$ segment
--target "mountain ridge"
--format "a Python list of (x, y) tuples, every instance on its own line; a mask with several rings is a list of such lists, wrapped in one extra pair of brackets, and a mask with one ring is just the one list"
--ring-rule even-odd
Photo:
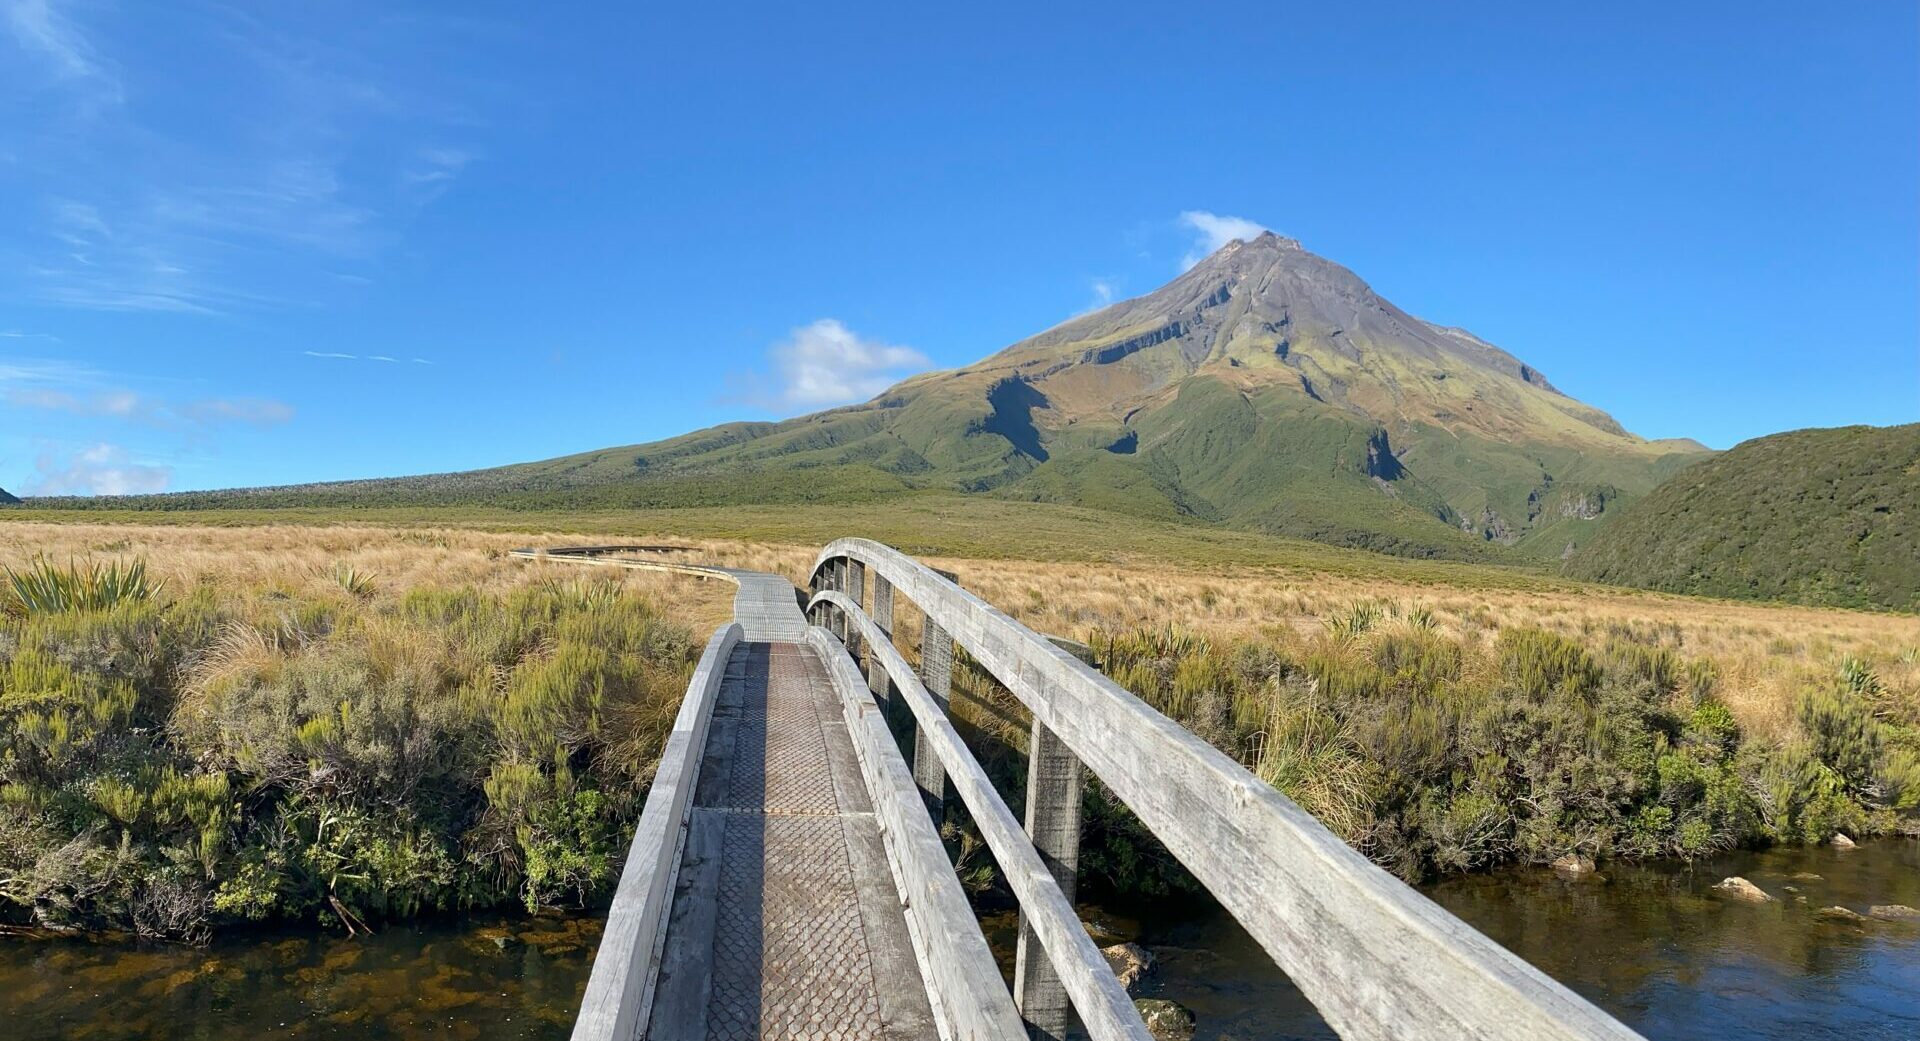
[(1276, 234), (1230, 242), (1156, 291), (1069, 319), (967, 366), (911, 376), (868, 401), (782, 421), (728, 423), (660, 441), (464, 473), (162, 497), (162, 503), (485, 500), (575, 506), (656, 506), (885, 497), (929, 488), (1091, 506), (1124, 515), (1205, 522), (1414, 555), (1481, 559), (1511, 551), (1547, 559), (1572, 550), (1608, 513), (1703, 452), (1695, 446), (1637, 438), (1604, 411), (1565, 395), (1536, 368), (1464, 329), (1426, 322), (1393, 305), (1348, 269)]

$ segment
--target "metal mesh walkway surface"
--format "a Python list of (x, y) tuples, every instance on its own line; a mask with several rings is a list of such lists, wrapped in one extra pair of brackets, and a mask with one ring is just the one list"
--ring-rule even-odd
[(740, 643), (728, 663), (703, 761), (664, 944), (649, 1037), (666, 1041), (706, 1038), (933, 1039), (938, 1034), (837, 697), (816, 654), (803, 644), (760, 641)]

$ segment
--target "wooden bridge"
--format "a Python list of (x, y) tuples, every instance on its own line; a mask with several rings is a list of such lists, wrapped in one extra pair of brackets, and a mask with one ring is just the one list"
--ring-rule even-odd
[[(1090, 769), (1243, 925), (1342, 1037), (1370, 1039), (1635, 1039), (1638, 1035), (1360, 856), (1283, 795), (1056, 644), (908, 556), (871, 540), (841, 539), (820, 552), (805, 596), (779, 575), (666, 561), (642, 546), (517, 551), (523, 557), (700, 574), (736, 582), (735, 620), (713, 634), (692, 677), (635, 833), (573, 1033), (575, 1041), (803, 1038), (1146, 1040), (1146, 1027), (1073, 910), (1082, 778)], [(1025, 819), (1005, 805), (945, 714), (956, 644), (1032, 711)], [(1020, 904), (1021, 923), (1013, 982), (1002, 978), (935, 826), (952, 797), (965, 806)], [(917, 669), (894, 644), (895, 617), (903, 597), (922, 614)]]

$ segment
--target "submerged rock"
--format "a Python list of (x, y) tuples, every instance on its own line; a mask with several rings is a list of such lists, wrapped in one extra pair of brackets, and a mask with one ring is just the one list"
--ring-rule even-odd
[(1849, 837), (1845, 834), (1836, 832), (1832, 838), (1830, 844), (1837, 849), (1850, 849), (1855, 848), (1857, 844)]
[(1101, 952), (1121, 984), (1130, 995), (1149, 978), (1154, 969), (1155, 959), (1151, 952), (1135, 943), (1127, 942), (1103, 948)]
[(1595, 862), (1589, 857), (1575, 853), (1569, 853), (1553, 860), (1550, 865), (1556, 873), (1569, 878), (1583, 878), (1594, 875), (1596, 867)]
[(1815, 912), (1816, 916), (1823, 919), (1853, 923), (1865, 922), (1867, 918), (1845, 907), (1836, 905), (1819, 909)]
[(1770, 902), (1774, 899), (1763, 890), (1744, 878), (1737, 876), (1731, 876), (1712, 887), (1716, 891), (1735, 899), (1758, 903)]
[(1195, 1020), (1192, 1012), (1178, 1003), (1164, 999), (1136, 999), (1135, 1005), (1152, 1037), (1157, 1041), (1191, 1041), (1195, 1032)]
[(1869, 913), (1871, 917), (1883, 920), (1920, 921), (1920, 910), (1910, 906), (1897, 904), (1895, 905), (1875, 905), (1870, 908)]

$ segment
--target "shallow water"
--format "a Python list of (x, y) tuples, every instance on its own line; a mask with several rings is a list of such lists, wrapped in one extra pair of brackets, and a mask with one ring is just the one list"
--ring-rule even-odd
[(245, 934), (202, 949), (65, 940), (3, 939), (0, 947), (0, 1036), (15, 1041), (158, 1039), (225, 1041), (259, 1038), (459, 1039), (467, 1041), (566, 1037), (601, 927), (593, 918), (524, 918), (461, 918), (385, 928), (372, 936), (348, 939), (336, 934)]
[[(1920, 1039), (1920, 923), (1847, 924), (1820, 919), (1815, 910), (1837, 904), (1864, 913), (1872, 904), (1920, 905), (1920, 841), (1873, 842), (1849, 852), (1820, 849), (1733, 854), (1688, 870), (1678, 865), (1609, 866), (1604, 880), (1567, 881), (1542, 870), (1519, 870), (1453, 879), (1427, 890), (1438, 902), (1655, 1040), (1734, 1037), (1804, 1041)], [(0, 1036), (12, 1040), (159, 1038), (241, 1041), (256, 1038), (354, 1037), (382, 1041), (565, 1038), (600, 928), (593, 918), (456, 918), (395, 927), (358, 939), (312, 934), (247, 934), (201, 949), (0, 938)], [(1160, 905), (1145, 909), (1083, 907), (1105, 942), (1134, 939), (1155, 953), (1160, 968), (1146, 994), (1171, 998), (1195, 1010), (1200, 1039), (1331, 1038), (1333, 1033), (1245, 933), (1218, 909)], [(1781, 899), (1755, 906), (1719, 898), (1708, 887), (1737, 873)], [(1011, 958), (1013, 918), (994, 914), (985, 922), (1002, 957)]]
[[(1838, 904), (1864, 914), (1876, 903), (1920, 907), (1920, 841), (1873, 842), (1845, 852), (1824, 848), (1732, 854), (1694, 865), (1609, 865), (1601, 880), (1567, 881), (1544, 869), (1516, 870), (1451, 879), (1425, 890), (1441, 905), (1655, 1041), (1686, 1038), (1745, 1038), (1802, 1041), (1911, 1041), (1920, 1037), (1920, 922), (1843, 923), (1820, 918), (1817, 909)], [(1170, 916), (1097, 908), (1093, 919), (1149, 948), (1159, 960), (1159, 979), (1146, 993), (1178, 1000), (1196, 1012), (1197, 1038), (1333, 1038), (1333, 1033), (1237, 924), (1216, 908)], [(1744, 904), (1714, 894), (1709, 887), (1730, 874), (1745, 877), (1778, 898), (1767, 905)]]

